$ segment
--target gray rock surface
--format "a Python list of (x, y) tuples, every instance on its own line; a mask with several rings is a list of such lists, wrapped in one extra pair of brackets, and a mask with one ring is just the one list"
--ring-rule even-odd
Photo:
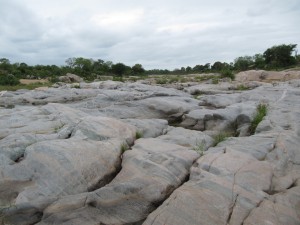
[(221, 143), (217, 147), (208, 149), (192, 168), (189, 181), (175, 191), (158, 209), (151, 213), (143, 224), (171, 224), (249, 224), (300, 224), (299, 205), (300, 201), (299, 190), (299, 163), (298, 159), (300, 142), (299, 133), (299, 102), (296, 98), (300, 91), (299, 89), (292, 89), (285, 85), (278, 86), (280, 87), (254, 90), (249, 93), (257, 92), (251, 99), (264, 100), (268, 99), (269, 108), (268, 117), (264, 118), (270, 122), (259, 125), (257, 134), (250, 137), (236, 138), (230, 138)]
[[(218, 224), (243, 225), (266, 224), (300, 224), (300, 151), (300, 124), (299, 79), (287, 82), (279, 82), (275, 85), (260, 83), (251, 90), (235, 91), (236, 83), (204, 84), (188, 87), (182, 91), (174, 89), (135, 83), (125, 83), (110, 81), (103, 81), (86, 84), (80, 83), (80, 89), (67, 85), (43, 90), (7, 92), (0, 92), (0, 207), (0, 223), (21, 225), (30, 224), (109, 224), (114, 225), (143, 224), (147, 225)], [(249, 126), (254, 116), (257, 104), (267, 104), (268, 113), (258, 125), (253, 136), (249, 134)], [(234, 137), (228, 137), (217, 144), (215, 135), (220, 133), (229, 133)], [(196, 100), (191, 94), (203, 93)]]
[(59, 81), (67, 83), (75, 83), (73, 82), (78, 83), (83, 82), (83, 79), (79, 76), (74, 74), (68, 73), (64, 76), (60, 76), (59, 79), (58, 77)]

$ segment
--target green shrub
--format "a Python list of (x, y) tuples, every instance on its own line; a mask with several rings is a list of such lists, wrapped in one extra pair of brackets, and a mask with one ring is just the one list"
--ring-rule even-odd
[(60, 81), (59, 80), (57, 76), (53, 76), (55, 77), (52, 77), (48, 80), (52, 83), (56, 83)]
[(237, 86), (237, 90), (243, 91), (244, 90), (249, 90), (249, 87), (245, 86), (242, 84)]
[(156, 83), (159, 84), (164, 84), (168, 83), (168, 79), (166, 77), (162, 77), (158, 79), (156, 79)]
[(212, 84), (218, 84), (219, 82), (219, 78), (215, 77), (213, 78), (212, 79)]
[(183, 77), (183, 78), (180, 79), (180, 83), (184, 83), (188, 82), (188, 79), (187, 79)]
[(113, 78), (113, 82), (114, 81), (124, 82), (122, 75), (121, 77), (114, 76)]
[(20, 83), (19, 79), (17, 79), (14, 75), (10, 74), (5, 74), (7, 75), (0, 75), (0, 85), (4, 85), (13, 86), (18, 85)]
[(231, 78), (231, 80), (234, 80), (235, 78), (235, 76), (231, 70), (225, 69), (227, 70), (222, 70), (221, 73), (221, 77), (224, 78)]
[(179, 76), (175, 76), (177, 77), (170, 77), (169, 83), (175, 83), (179, 82), (180, 78), (179, 80)]
[(267, 114), (267, 105), (265, 104), (260, 103), (257, 107), (256, 112), (252, 121), (251, 120), (250, 129), (250, 134), (254, 134), (256, 129), (258, 125), (263, 119)]

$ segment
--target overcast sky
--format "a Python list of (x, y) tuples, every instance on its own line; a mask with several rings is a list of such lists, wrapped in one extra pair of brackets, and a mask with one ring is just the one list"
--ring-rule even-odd
[(74, 57), (83, 57), (123, 63), (130, 66), (140, 62), (146, 69), (159, 68), (171, 69), (221, 61), (230, 62), (239, 56), (259, 54), (271, 46), (282, 44), (298, 44), (300, 50), (300, 0), (173, 0), (0, 0), (0, 58), (8, 58), (12, 62), (24, 62), (31, 65), (42, 64), (49, 64), (64, 65), (67, 58)]

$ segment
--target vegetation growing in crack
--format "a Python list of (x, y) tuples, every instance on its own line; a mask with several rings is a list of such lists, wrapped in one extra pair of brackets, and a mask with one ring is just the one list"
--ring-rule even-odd
[(142, 138), (143, 137), (143, 133), (140, 131), (136, 131), (135, 138), (138, 139)]
[(196, 141), (196, 145), (192, 148), (193, 150), (200, 154), (200, 156), (203, 156), (204, 154), (205, 149), (206, 151), (206, 141), (204, 140), (200, 141), (202, 142)]
[(214, 136), (213, 137), (213, 146), (216, 146), (221, 142), (225, 141), (227, 138), (232, 136), (230, 133), (226, 132), (220, 132)]
[(247, 90), (251, 89), (250, 88), (242, 84), (237, 86), (237, 90), (242, 91)]
[(62, 123), (61, 124), (55, 127), (54, 129), (55, 133), (58, 133), (60, 129), (64, 127), (64, 125), (66, 124)]
[(121, 153), (122, 155), (125, 151), (129, 150), (129, 145), (128, 147), (127, 143), (124, 142), (122, 143), (120, 149), (121, 147)]
[(263, 119), (267, 114), (268, 109), (266, 104), (261, 103), (257, 106), (256, 111), (256, 112), (252, 121), (251, 122), (249, 130), (250, 128), (250, 134), (254, 134), (256, 129), (258, 125)]

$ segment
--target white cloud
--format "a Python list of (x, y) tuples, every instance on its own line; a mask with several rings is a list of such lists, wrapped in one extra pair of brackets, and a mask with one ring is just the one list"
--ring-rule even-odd
[(143, 10), (133, 10), (124, 12), (121, 11), (117, 12), (113, 12), (102, 14), (97, 14), (92, 16), (91, 19), (92, 22), (100, 26), (107, 27), (112, 27), (112, 26), (119, 29), (123, 27), (126, 27), (131, 26), (139, 22), (139, 21), (143, 15)]
[(6, 57), (13, 61), (23, 61), (30, 64), (55, 64), (62, 65), (67, 57), (76, 57), (99, 58), (116, 62), (123, 62), (129, 65), (141, 63), (147, 68), (167, 68), (171, 69), (189, 65), (204, 64), (208, 62), (223, 61), (229, 62), (242, 55), (250, 55), (261, 52), (275, 44), (290, 43), (300, 44), (300, 32), (298, 28), (300, 21), (300, 9), (299, 0), (268, 0), (264, 1), (256, 0), (243, 1), (235, 0), (224, 1), (220, 0), (205, 1), (201, 0), (146, 0), (142, 1), (136, 0), (123, 1), (119, 0), (66, 0), (62, 1), (58, 0), (0, 0), (0, 41), (1, 57)]

